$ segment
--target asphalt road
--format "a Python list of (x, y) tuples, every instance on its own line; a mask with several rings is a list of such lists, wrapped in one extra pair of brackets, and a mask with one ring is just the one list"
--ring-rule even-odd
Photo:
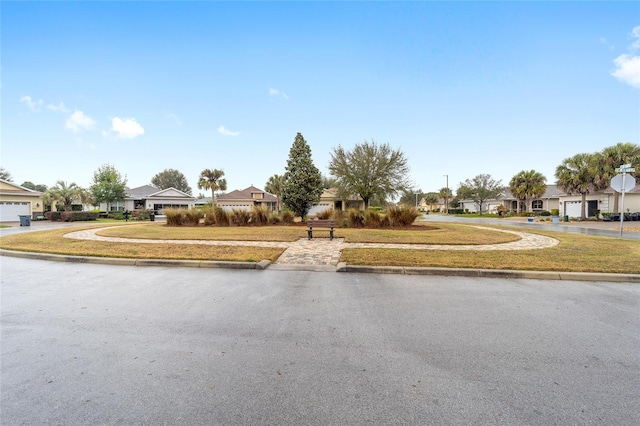
[(640, 425), (639, 393), (640, 385), (640, 286), (630, 284), (480, 279), (448, 277), (326, 273), (294, 271), (211, 270), (76, 264), (1, 257), (1, 392), (0, 421), (1, 425), (206, 424), (346, 425), (351, 424), (493, 424), (534, 425), (575, 424)]

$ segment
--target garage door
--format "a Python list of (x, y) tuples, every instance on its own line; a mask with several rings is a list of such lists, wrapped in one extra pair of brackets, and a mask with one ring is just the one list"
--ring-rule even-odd
[(0, 202), (0, 222), (16, 222), (20, 220), (18, 215), (29, 215), (29, 203), (25, 202)]
[(581, 215), (581, 205), (582, 205), (581, 201), (575, 201), (571, 202), (565, 202), (565, 215), (569, 216), (570, 217), (580, 217)]
[(321, 203), (311, 208), (308, 214), (310, 216), (314, 216), (321, 212), (322, 212), (333, 207), (333, 205), (329, 203)]

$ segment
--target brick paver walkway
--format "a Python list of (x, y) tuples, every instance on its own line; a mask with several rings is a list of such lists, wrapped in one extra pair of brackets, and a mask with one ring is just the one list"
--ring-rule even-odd
[(73, 232), (64, 235), (65, 238), (111, 242), (138, 243), (152, 244), (157, 243), (171, 243), (222, 246), (281, 247), (286, 249), (275, 264), (304, 265), (337, 265), (343, 248), (384, 248), (422, 250), (526, 250), (547, 248), (557, 245), (559, 241), (550, 237), (522, 232), (501, 230), (479, 226), (474, 226), (478, 228), (518, 235), (521, 239), (517, 241), (499, 244), (477, 245), (443, 245), (409, 244), (357, 243), (345, 243), (343, 238), (337, 238), (332, 241), (327, 238), (316, 238), (312, 240), (303, 239), (293, 242), (221, 241), (195, 240), (155, 240), (98, 236), (96, 232), (107, 228), (92, 229)]

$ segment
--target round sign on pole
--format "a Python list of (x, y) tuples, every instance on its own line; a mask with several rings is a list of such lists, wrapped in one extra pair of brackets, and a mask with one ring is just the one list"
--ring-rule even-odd
[(636, 184), (635, 179), (632, 175), (628, 174), (624, 180), (624, 189), (623, 186), (623, 174), (619, 174), (611, 179), (611, 187), (618, 192), (627, 192), (633, 189)]

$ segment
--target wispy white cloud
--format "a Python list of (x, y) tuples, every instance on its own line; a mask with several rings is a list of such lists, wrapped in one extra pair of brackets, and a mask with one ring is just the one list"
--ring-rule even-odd
[(179, 116), (173, 113), (166, 113), (165, 115), (167, 119), (171, 120), (172, 122), (178, 126), (182, 126), (182, 121)]
[(79, 132), (81, 130), (92, 130), (95, 126), (95, 121), (91, 118), (83, 113), (82, 111), (76, 110), (68, 117), (65, 123), (65, 128), (71, 130), (75, 132)]
[(269, 95), (272, 96), (282, 96), (283, 98), (288, 100), (289, 98), (285, 93), (277, 89), (273, 88), (269, 88)]
[(20, 98), (20, 102), (25, 103), (31, 110), (35, 111), (37, 110), (43, 105), (44, 101), (41, 99), (36, 100), (27, 95), (28, 96), (23, 96)]
[(636, 41), (631, 45), (631, 48), (636, 50), (640, 49), (640, 25), (633, 28), (631, 33), (632, 37), (636, 37)]
[[(615, 68), (610, 74), (622, 82), (630, 85), (635, 88), (640, 88), (640, 57), (636, 52), (631, 54), (623, 54), (614, 59)], [(631, 33), (632, 37), (636, 38), (635, 42), (631, 44), (630, 49), (633, 51), (640, 49), (640, 25), (633, 28)]]
[(62, 112), (66, 113), (71, 111), (65, 106), (63, 102), (60, 102), (60, 103), (56, 105), (54, 104), (49, 104), (45, 107), (48, 109), (55, 112)]
[(232, 131), (227, 129), (222, 125), (217, 128), (219, 134), (226, 136), (232, 136), (234, 137), (239, 135), (241, 133), (237, 131)]
[(135, 118), (130, 118), (122, 119), (118, 117), (114, 117), (112, 120), (112, 126), (111, 130), (116, 133), (119, 138), (127, 139), (131, 139), (144, 134), (144, 128), (139, 124)]

